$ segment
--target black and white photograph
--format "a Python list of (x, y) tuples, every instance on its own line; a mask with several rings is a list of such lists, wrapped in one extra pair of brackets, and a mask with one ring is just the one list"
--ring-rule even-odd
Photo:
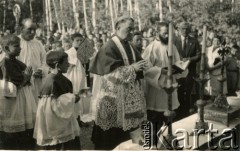
[(240, 0), (0, 0), (0, 150), (168, 150), (221, 150), (240, 151)]

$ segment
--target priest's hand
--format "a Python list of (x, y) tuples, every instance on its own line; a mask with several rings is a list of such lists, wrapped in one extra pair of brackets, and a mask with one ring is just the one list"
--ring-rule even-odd
[(136, 73), (137, 72), (142, 71), (146, 63), (146, 61), (144, 60), (142, 60), (138, 62), (133, 64), (132, 65)]
[(29, 83), (30, 80), (33, 72), (31, 65), (30, 67), (27, 67), (24, 72), (24, 79), (21, 85), (20, 86), (20, 87), (24, 86)]
[(42, 78), (43, 74), (42, 70), (40, 69), (38, 69), (34, 72), (33, 76), (36, 78)]
[(31, 66), (28, 66), (25, 70), (25, 76), (29, 78), (30, 79), (32, 75), (33, 71)]

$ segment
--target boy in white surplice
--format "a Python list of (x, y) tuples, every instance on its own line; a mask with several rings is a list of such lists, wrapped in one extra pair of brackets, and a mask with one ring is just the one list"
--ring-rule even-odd
[[(63, 74), (72, 82), (73, 86), (73, 92), (74, 94), (78, 94), (80, 90), (85, 88), (86, 86), (86, 78), (85, 71), (84, 67), (83, 67), (81, 62), (78, 58), (77, 56), (77, 52), (81, 42), (82, 42), (82, 35), (78, 33), (76, 33), (71, 36), (71, 37), (73, 41), (72, 48), (71, 48), (65, 52), (68, 54), (68, 61), (70, 65), (66, 74)], [(83, 105), (82, 106), (79, 102), (76, 107), (78, 112), (75, 114), (80, 115), (81, 115), (80, 111), (84, 111), (81, 109)]]

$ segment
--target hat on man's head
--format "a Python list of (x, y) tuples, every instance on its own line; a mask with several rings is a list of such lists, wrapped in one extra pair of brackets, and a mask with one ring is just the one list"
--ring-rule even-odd
[(131, 17), (126, 15), (124, 15), (120, 17), (115, 20), (115, 28), (116, 28), (118, 24), (126, 20), (130, 20), (134, 21), (135, 20)]
[(182, 22), (179, 24), (179, 28), (183, 28), (181, 29), (185, 28), (189, 28), (190, 27), (189, 23), (184, 21), (185, 22)]

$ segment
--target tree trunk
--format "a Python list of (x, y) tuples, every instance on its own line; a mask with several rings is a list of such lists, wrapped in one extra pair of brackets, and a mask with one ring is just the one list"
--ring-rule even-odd
[(63, 0), (60, 0), (60, 6), (62, 18), (61, 17), (62, 23), (62, 34), (65, 33), (65, 28), (63, 18), (64, 18), (63, 9)]
[(57, 22), (58, 26), (58, 31), (61, 32), (61, 27), (59, 19), (58, 15), (59, 17), (57, 10), (56, 0), (53, 0), (53, 5), (54, 9)]
[(84, 13), (85, 27), (87, 33), (89, 31), (88, 27), (87, 16), (86, 8), (86, 4), (85, 0), (83, 0), (83, 5)]
[(7, 0), (4, 0), (3, 6), (4, 10), (3, 19), (3, 32), (5, 32), (6, 28), (6, 15), (7, 3), (6, 5)]
[(109, 0), (105, 0), (105, 5), (106, 15), (108, 15), (109, 7)]
[(231, 10), (233, 14), (234, 12), (235, 0), (232, 0), (232, 10)]
[(49, 18), (48, 5), (48, 0), (45, 0), (45, 4), (46, 18), (47, 29), (47, 33), (48, 35), (50, 31), (49, 28), (50, 28), (49, 25)]
[(115, 17), (116, 19), (118, 15), (117, 13), (116, 2), (116, 1), (117, 0), (113, 0), (113, 6)]
[(159, 14), (160, 22), (163, 22), (163, 13), (162, 4), (162, 0), (159, 0)]
[(114, 23), (113, 13), (112, 0), (110, 0), (110, 12), (112, 24), (112, 28), (113, 34), (115, 32), (115, 28)]
[(53, 29), (52, 23), (52, 19), (51, 6), (51, 2), (52, 1), (48, 0), (48, 4), (49, 18), (49, 24), (51, 32)]
[(31, 19), (33, 19), (33, 13), (32, 4), (31, 0), (29, 0), (29, 4), (30, 10)]
[(121, 11), (122, 14), (123, 10), (123, 0), (120, 0), (121, 8), (120, 12)]
[(129, 5), (130, 17), (133, 17), (133, 11), (132, 4), (132, 0), (129, 0)]
[(96, 0), (92, 0), (92, 21), (93, 27), (95, 30), (96, 26)]
[(79, 18), (79, 13), (78, 13), (76, 5), (76, 1), (74, 0), (72, 0), (73, 10), (75, 21), (76, 25), (75, 23), (75, 28), (79, 29), (80, 28), (79, 21), (78, 16)]
[(137, 13), (138, 23), (139, 31), (141, 31), (141, 25), (142, 27), (141, 23), (140, 14), (139, 4), (139, 0), (134, 1), (136, 2), (135, 5), (136, 5), (136, 9)]
[(172, 13), (172, 9), (171, 0), (168, 0), (168, 2), (169, 12)]

